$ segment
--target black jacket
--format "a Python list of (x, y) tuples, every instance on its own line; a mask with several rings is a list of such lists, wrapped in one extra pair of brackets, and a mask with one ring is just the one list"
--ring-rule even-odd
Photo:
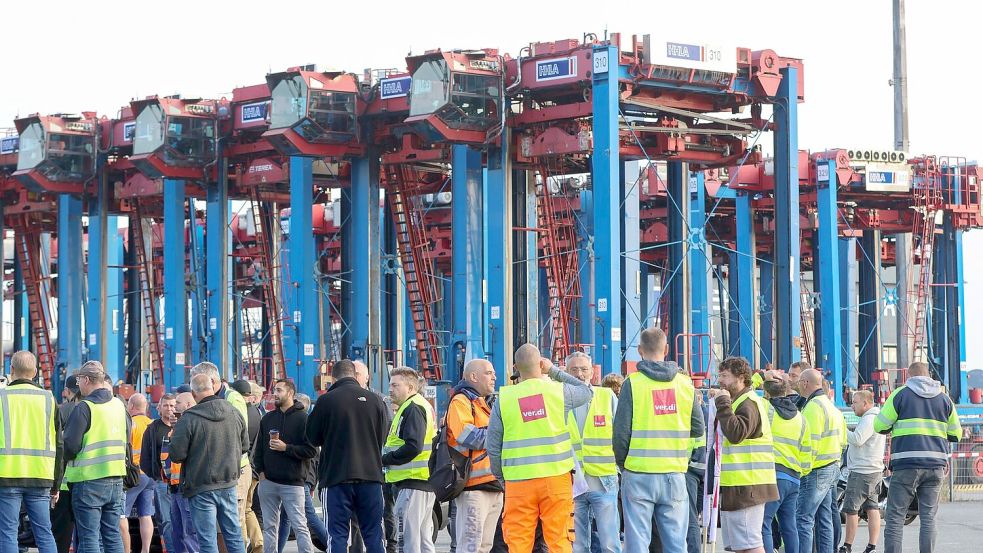
[[(426, 419), (427, 415), (423, 407), (416, 404), (411, 404), (402, 411), (397, 428), (397, 434), (405, 443), (393, 451), (383, 454), (382, 461), (384, 466), (402, 465), (410, 462), (426, 448), (431, 448), (433, 444), (425, 440), (427, 424)], [(404, 480), (396, 483), (396, 488), (408, 488), (432, 491), (426, 480)]]
[(353, 481), (384, 483), (381, 450), (388, 430), (386, 408), (380, 396), (361, 387), (353, 377), (339, 379), (317, 401), (307, 423), (307, 438), (310, 443), (321, 448), (319, 468), (319, 484), (322, 488)]
[[(303, 405), (296, 400), (293, 405), (285, 412), (279, 409), (268, 412), (262, 417), (253, 455), (253, 465), (256, 471), (272, 482), (283, 485), (304, 486), (310, 460), (317, 454), (315, 447), (308, 443), (305, 432), (308, 417)], [(270, 430), (279, 430), (281, 441), (286, 443), (286, 451), (277, 451), (270, 449)]]
[(140, 467), (143, 473), (153, 480), (158, 481), (162, 481), (161, 452), (163, 440), (170, 432), (172, 428), (159, 419), (155, 419), (148, 427), (144, 434), (141, 446)]
[(245, 423), (236, 408), (229, 402), (216, 396), (208, 396), (185, 412), (175, 425), (169, 448), (169, 456), (172, 461), (182, 463), (180, 490), (187, 499), (201, 492), (236, 487), (240, 472), (240, 457), (249, 450), (248, 436)]

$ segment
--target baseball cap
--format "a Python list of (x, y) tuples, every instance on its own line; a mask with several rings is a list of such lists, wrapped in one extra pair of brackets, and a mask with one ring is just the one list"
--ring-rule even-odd
[(241, 379), (234, 382), (230, 387), (240, 394), (244, 396), (252, 395), (252, 386), (248, 380)]
[(191, 392), (192, 390), (190, 385), (188, 384), (181, 384), (183, 385), (179, 385), (176, 389), (176, 393), (180, 393)]
[(259, 384), (251, 380), (247, 382), (249, 382), (251, 387), (252, 394), (256, 396), (262, 396), (266, 389), (266, 388)]

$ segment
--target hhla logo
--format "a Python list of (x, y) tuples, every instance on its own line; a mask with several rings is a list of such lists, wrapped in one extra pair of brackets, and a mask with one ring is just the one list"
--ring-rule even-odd
[(652, 395), (655, 415), (664, 415), (675, 414), (677, 411), (677, 404), (674, 389), (666, 389), (664, 390), (653, 390)]
[(546, 412), (544, 399), (542, 394), (538, 394), (531, 396), (523, 397), (518, 400), (521, 415), (524, 422), (529, 422), (535, 420), (546, 418)]

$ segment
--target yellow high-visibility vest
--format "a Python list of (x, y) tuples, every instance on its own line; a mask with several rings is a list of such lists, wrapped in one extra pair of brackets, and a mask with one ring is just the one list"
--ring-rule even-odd
[(632, 427), (628, 453), (625, 462), (625, 468), (633, 472), (648, 473), (683, 473), (687, 471), (691, 452), (691, 419), (695, 393), (691, 379), (686, 375), (679, 373), (669, 382), (656, 381), (637, 371), (629, 376), (632, 396)]
[(721, 454), (720, 485), (725, 487), (776, 484), (775, 461), (771, 428), (767, 411), (766, 400), (750, 390), (733, 401), (732, 408), (735, 412), (744, 401), (752, 401), (757, 408), (762, 427), (762, 436), (758, 438), (748, 439), (736, 444), (732, 443), (724, 436)]
[(121, 477), (126, 474), (127, 416), (125, 407), (119, 399), (114, 398), (107, 402), (99, 404), (86, 400), (91, 414), (90, 427), (83, 437), (81, 449), (76, 458), (68, 463), (64, 478), (71, 483), (87, 481), (116, 476)]
[(574, 455), (569, 433), (565, 424), (563, 387), (561, 383), (540, 379), (531, 379), (501, 388), (499, 404), (503, 425), (502, 470), (505, 480), (514, 481), (557, 476), (572, 471), (574, 467)]
[(594, 476), (611, 476), (617, 474), (617, 470), (612, 443), (614, 414), (612, 409), (613, 393), (612, 389), (601, 387), (593, 387), (594, 393), (587, 412), (582, 435), (573, 412), (568, 414), (568, 429), (574, 450), (586, 475)]
[(419, 394), (415, 394), (401, 404), (392, 422), (390, 431), (384, 447), (384, 453), (395, 451), (406, 442), (397, 435), (404, 410), (411, 405), (419, 405), (426, 412), (426, 428), (423, 445), (421, 452), (408, 463), (400, 465), (388, 467), (386, 473), (386, 483), (392, 483), (407, 480), (427, 480), (429, 476), (429, 461), (432, 450), (432, 442), (436, 434), (433, 412), (431, 406)]
[(2, 430), (0, 437), (0, 478), (54, 480), (56, 448), (55, 421), (57, 410), (54, 398), (50, 392), (27, 383), (12, 385), (0, 390), (0, 426)]

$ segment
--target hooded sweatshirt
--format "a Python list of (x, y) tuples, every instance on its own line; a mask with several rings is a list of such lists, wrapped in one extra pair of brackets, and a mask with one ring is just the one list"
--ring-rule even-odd
[(886, 444), (886, 436), (874, 432), (874, 422), (881, 409), (875, 406), (869, 409), (859, 420), (854, 430), (847, 433), (848, 448), (847, 453), (847, 467), (851, 473), (855, 472), (859, 474), (878, 474), (884, 471), (884, 456)]
[[(630, 379), (625, 379), (619, 398), (614, 420), (613, 441), (616, 463), (623, 468), (628, 453), (632, 433), (633, 399)], [(647, 377), (660, 382), (670, 382), (680, 370), (676, 363), (669, 361), (650, 361), (644, 360), (637, 363), (637, 370)], [(692, 409), (690, 435), (693, 439), (705, 435), (705, 425), (702, 409), (699, 401), (694, 401)]]
[[(784, 420), (791, 420), (799, 413), (797, 401), (798, 396), (789, 396), (769, 398), (769, 402), (774, 409), (777, 416)], [(796, 481), (799, 481), (801, 475), (797, 472), (776, 462), (775, 465), (776, 473), (781, 473), (787, 475)]]
[(169, 447), (169, 456), (172, 461), (182, 463), (181, 491), (187, 499), (201, 492), (236, 487), (240, 473), (240, 456), (249, 451), (249, 440), (245, 422), (237, 409), (228, 401), (213, 395), (204, 398), (196, 405), (185, 411), (175, 426)]
[(890, 395), (874, 420), (874, 431), (883, 434), (891, 433), (899, 420), (923, 419), (929, 421), (933, 421), (946, 428), (946, 438), (921, 433), (902, 435), (892, 435), (890, 466), (892, 471), (902, 469), (928, 469), (943, 468), (947, 465), (950, 449), (949, 442), (958, 442), (962, 435), (962, 430), (955, 407), (951, 399), (943, 393), (940, 383), (927, 376), (915, 376), (909, 378), (904, 386), (897, 389)]

